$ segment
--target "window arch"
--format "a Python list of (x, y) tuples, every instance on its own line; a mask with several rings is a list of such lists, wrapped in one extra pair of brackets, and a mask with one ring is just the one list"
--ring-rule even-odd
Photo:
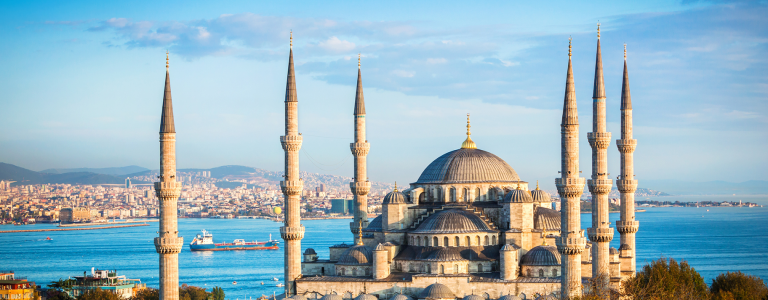
[(437, 237), (433, 237), (433, 245), (431, 246), (437, 246), (439, 245), (439, 241)]
[(481, 201), (481, 191), (479, 187), (475, 189), (475, 201)]
[(552, 273), (553, 277), (558, 277), (558, 272), (557, 268), (553, 268)]
[(444, 265), (440, 265), (440, 274), (445, 274), (445, 269)]
[(460, 246), (460, 239), (457, 235), (455, 238), (455, 245), (456, 247)]
[(416, 237), (417, 241), (416, 245), (418, 246), (421, 246), (421, 237), (417, 237), (417, 239)]
[(454, 268), (453, 272), (454, 274), (458, 274), (459, 272), (459, 266), (456, 264), (454, 264)]
[(416, 269), (414, 264), (413, 263), (409, 263), (409, 272), (416, 272)]
[(531, 274), (531, 269), (528, 269), (527, 272), (527, 277), (532, 277)]
[(370, 270), (369, 268), (365, 268), (365, 274), (366, 276), (370, 276)]
[(487, 235), (484, 237), (484, 245), (488, 246), (489, 244), (489, 239)]
[(494, 236), (496, 235), (492, 236), (492, 243), (490, 244), (495, 245), (497, 244), (496, 241), (496, 236)]
[(468, 235), (466, 238), (466, 246), (471, 246), (471, 239)]
[(426, 266), (426, 271), (427, 273), (431, 273), (431, 266), (432, 265), (428, 264)]
[(483, 271), (483, 265), (479, 263), (479, 264), (477, 265), (478, 273), (482, 273)]
[(419, 194), (418, 198), (418, 202), (420, 203), (424, 203), (425, 201), (425, 193), (420, 193), (422, 194)]
[(345, 268), (341, 268), (340, 273), (343, 277), (344, 276), (346, 275), (346, 270)]
[(463, 188), (462, 191), (462, 199), (460, 199), (464, 202), (471, 202), (470, 195), (470, 190), (467, 188)]
[(544, 271), (543, 269), (539, 269), (539, 277), (544, 277)]
[(448, 237), (444, 237), (444, 241), (442, 242), (444, 242), (443, 246), (448, 247), (449, 245), (449, 239)]
[(457, 202), (457, 195), (456, 188), (452, 187), (449, 190), (450, 202)]
[(481, 245), (480, 238), (479, 236), (476, 236), (476, 245), (479, 246)]

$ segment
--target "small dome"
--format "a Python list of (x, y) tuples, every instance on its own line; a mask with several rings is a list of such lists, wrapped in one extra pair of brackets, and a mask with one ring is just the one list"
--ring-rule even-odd
[(501, 251), (514, 251), (518, 249), (514, 246), (509, 244), (505, 244), (500, 250)]
[(384, 198), (382, 204), (404, 204), (406, 203), (405, 196), (395, 188), (395, 190), (387, 194)]
[(344, 299), (340, 296), (336, 294), (327, 294), (320, 298), (320, 300), (342, 300)]
[(503, 200), (503, 203), (529, 203), (533, 202), (531, 195), (531, 193), (527, 191), (519, 189), (515, 189), (506, 194)]
[(501, 297), (497, 300), (523, 300), (519, 297), (514, 295), (506, 295)]
[(369, 225), (365, 228), (363, 228), (364, 233), (365, 232), (381, 232), (382, 230), (382, 215), (379, 215), (370, 221)]
[(463, 300), (487, 300), (484, 297), (476, 295), (468, 295), (461, 299)]
[(426, 260), (431, 261), (454, 261), (467, 260), (462, 257), (460, 253), (456, 248), (447, 247), (443, 247), (435, 251), (428, 256)]
[(338, 261), (338, 264), (349, 265), (370, 265), (372, 262), (372, 252), (371, 248), (363, 245), (358, 245), (348, 249), (344, 252), (343, 252)]
[(317, 254), (313, 248), (307, 248), (304, 253), (304, 255), (315, 255)]
[(551, 198), (549, 194), (546, 192), (537, 188), (536, 190), (531, 191), (531, 194), (533, 202), (551, 202)]
[(450, 288), (443, 284), (435, 283), (425, 288), (420, 294), (419, 298), (443, 299), (452, 299), (456, 298), (455, 295)]
[(627, 250), (632, 250), (632, 248), (627, 244), (622, 244), (619, 249), (620, 250), (622, 251)]
[(379, 243), (374, 250), (377, 251), (384, 251), (386, 250), (382, 244), (380, 243)]
[(521, 261), (521, 265), (536, 266), (557, 266), (561, 265), (561, 258), (560, 254), (555, 246), (537, 246), (529, 251), (522, 257)]
[(398, 294), (389, 299), (392, 300), (414, 300), (409, 296), (401, 294)]
[(609, 248), (609, 252), (611, 255), (615, 254), (619, 254), (618, 250), (616, 248), (612, 247)]
[(353, 299), (356, 300), (378, 300), (378, 298), (377, 297), (370, 294), (362, 294)]
[(416, 233), (438, 233), (442, 234), (463, 233), (486, 232), (494, 232), (479, 216), (467, 211), (459, 209), (449, 209), (447, 210), (439, 211), (426, 218), (413, 232)]
[(295, 295), (291, 297), (289, 297), (289, 299), (298, 300), (307, 300), (307, 298), (305, 296), (301, 295)]

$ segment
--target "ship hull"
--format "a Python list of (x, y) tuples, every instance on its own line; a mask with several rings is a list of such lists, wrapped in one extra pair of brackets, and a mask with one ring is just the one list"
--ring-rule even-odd
[(269, 243), (264, 244), (256, 245), (240, 245), (228, 244), (194, 244), (190, 245), (190, 251), (221, 251), (244, 250), (275, 250), (279, 249), (278, 244)]

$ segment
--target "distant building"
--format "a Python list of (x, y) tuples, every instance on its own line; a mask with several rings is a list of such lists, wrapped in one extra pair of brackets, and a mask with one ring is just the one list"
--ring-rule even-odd
[(344, 214), (348, 214), (351, 207), (351, 200), (341, 199), (332, 199), (331, 202), (331, 209), (330, 213)]
[(36, 299), (34, 294), (35, 288), (35, 283), (28, 281), (23, 277), (16, 278), (13, 271), (0, 271), (0, 299), (29, 300)]
[(139, 279), (128, 279), (123, 275), (118, 276), (116, 270), (94, 270), (92, 267), (90, 276), (84, 272), (83, 276), (75, 276), (74, 281), (71, 286), (64, 290), (72, 297), (77, 297), (85, 293), (90, 290), (100, 289), (111, 292), (124, 299), (132, 298), (138, 292), (146, 288), (146, 284), (142, 284)]
[(60, 220), (62, 224), (70, 223), (81, 222), (90, 220), (91, 216), (90, 209), (81, 207), (75, 207), (73, 208), (63, 208), (60, 213)]
[(126, 178), (125, 181), (125, 188), (127, 189), (131, 189), (131, 187), (132, 187), (130, 178)]

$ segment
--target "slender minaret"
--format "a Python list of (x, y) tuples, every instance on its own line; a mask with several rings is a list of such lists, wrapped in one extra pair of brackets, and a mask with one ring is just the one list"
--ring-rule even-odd
[(160, 140), (160, 180), (154, 184), (160, 208), (159, 237), (154, 239), (156, 250), (159, 254), (159, 264), (160, 300), (179, 300), (178, 289), (179, 285), (178, 264), (178, 256), (183, 245), (183, 238), (178, 236), (177, 217), (177, 203), (180, 193), (182, 184), (176, 180), (176, 165), (175, 130), (169, 73), (169, 64), (168, 53), (166, 53), (166, 74), (160, 130), (159, 134)]
[(600, 278), (606, 285), (610, 278), (610, 267), (609, 252), (610, 242), (613, 237), (613, 228), (610, 227), (608, 194), (612, 186), (612, 180), (608, 179), (607, 168), (607, 149), (610, 143), (611, 133), (606, 131), (606, 100), (603, 76), (600, 39), (600, 30), (598, 24), (596, 60), (593, 93), (593, 131), (587, 134), (588, 140), (592, 149), (592, 175), (588, 182), (588, 187), (592, 197), (592, 227), (587, 230), (588, 237), (592, 243), (592, 278)]
[(299, 152), (302, 142), (302, 137), (298, 130), (298, 106), (292, 49), (292, 34), (291, 32), (289, 61), (285, 101), (285, 135), (280, 138), (281, 143), (285, 153), (285, 180), (281, 182), (281, 188), (284, 195), (285, 210), (284, 215), (284, 226), (280, 228), (281, 237), (285, 240), (284, 258), (285, 270), (284, 269), (285, 291), (285, 296), (296, 295), (295, 280), (301, 276), (301, 240), (304, 235), (304, 228), (300, 221), (300, 206), (301, 192), (303, 188), (303, 181), (299, 176)]
[(637, 186), (637, 180), (634, 179), (634, 173), (633, 154), (637, 144), (637, 140), (633, 138), (632, 109), (626, 55), (626, 45), (624, 45), (624, 68), (621, 101), (621, 139), (617, 140), (617, 146), (621, 155), (621, 173), (617, 181), (617, 187), (621, 194), (621, 204), (620, 221), (617, 221), (616, 226), (620, 234), (621, 250), (621, 256), (631, 256), (630, 263), (627, 267), (622, 262), (622, 271), (629, 271), (633, 273), (636, 271), (635, 234), (639, 228), (639, 222), (635, 220), (634, 196)]
[(586, 242), (580, 222), (580, 198), (584, 190), (585, 180), (579, 176), (579, 125), (571, 56), (571, 46), (569, 38), (569, 57), (563, 113), (561, 128), (561, 177), (555, 180), (556, 185), (561, 199), (561, 235), (556, 241), (556, 246), (561, 255), (562, 276), (561, 283), (561, 294), (564, 298), (582, 295), (581, 255), (585, 248)]
[(358, 231), (368, 226), (368, 220), (367, 195), (371, 189), (371, 184), (367, 177), (367, 155), (371, 146), (366, 139), (365, 107), (361, 74), (360, 54), (358, 57), (358, 73), (354, 112), (354, 142), (349, 145), (354, 158), (354, 181), (350, 183), (351, 191), (354, 197), (354, 219), (350, 224), (350, 228), (355, 238), (355, 244), (361, 242), (362, 233)]

